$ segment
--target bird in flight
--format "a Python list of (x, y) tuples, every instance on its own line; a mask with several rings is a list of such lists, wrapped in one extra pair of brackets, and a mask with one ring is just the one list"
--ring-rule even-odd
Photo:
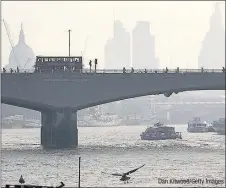
[[(125, 184), (126, 181), (128, 184), (128, 181), (130, 178), (128, 175), (135, 172), (136, 171), (144, 166), (146, 164), (143, 164), (143, 165), (135, 169), (129, 171), (125, 173), (120, 174), (118, 173), (114, 173), (109, 175), (118, 176), (122, 177), (120, 179), (121, 182), (122, 180)], [(108, 174), (110, 173), (106, 173), (104, 174)]]

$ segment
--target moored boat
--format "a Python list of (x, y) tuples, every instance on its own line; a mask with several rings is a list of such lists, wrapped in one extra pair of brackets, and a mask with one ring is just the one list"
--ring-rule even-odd
[(194, 117), (196, 118), (192, 118), (194, 119), (188, 122), (188, 126), (187, 131), (193, 133), (201, 133), (208, 132), (207, 122), (200, 120), (202, 119), (198, 117)]
[(213, 121), (212, 124), (212, 126), (215, 131), (216, 133), (217, 131), (217, 134), (221, 135), (225, 135), (225, 123), (226, 119), (224, 118), (220, 118), (216, 121)]
[(208, 132), (215, 132), (215, 130), (212, 125), (208, 125), (210, 126), (207, 126)]

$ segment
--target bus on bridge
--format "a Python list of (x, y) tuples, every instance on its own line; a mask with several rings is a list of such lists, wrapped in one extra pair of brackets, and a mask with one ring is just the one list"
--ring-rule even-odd
[(77, 72), (82, 72), (83, 64), (82, 57), (80, 56), (74, 56), (66, 57), (60, 56), (56, 57), (46, 56), (38, 56), (36, 57), (35, 68), (35, 72), (60, 72), (64, 71)]

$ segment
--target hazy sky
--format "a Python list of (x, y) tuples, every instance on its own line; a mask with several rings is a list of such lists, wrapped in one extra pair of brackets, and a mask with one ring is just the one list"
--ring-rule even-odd
[[(132, 31), (137, 21), (140, 20), (150, 21), (151, 25), (151, 32), (156, 38), (156, 54), (160, 59), (160, 67), (168, 66), (174, 68), (178, 66), (186, 68), (197, 68), (198, 56), (201, 46), (201, 42), (209, 27), (210, 17), (214, 9), (214, 2), (209, 1), (163, 2), (164, 1), (156, 2), (152, 1), (148, 2), (128, 2), (116, 1), (100, 2), (58, 1), (54, 2), (50, 1), (33, 1), (20, 2), (2, 1), (2, 17), (7, 23), (15, 45), (18, 41), (18, 37), (22, 21), (24, 29), (27, 44), (31, 47), (36, 55), (44, 55), (48, 56), (55, 55), (68, 55), (68, 29), (72, 29), (71, 38), (71, 55), (80, 55), (84, 48), (87, 37), (87, 44), (85, 56), (89, 58), (99, 58), (99, 66), (102, 67), (104, 59), (104, 46), (108, 38), (112, 37), (113, 32), (114, 8), (115, 10), (115, 17), (123, 22), (127, 31)], [(2, 21), (2, 65), (8, 64), (8, 59), (11, 47)], [(225, 2), (221, 2), (221, 6), (222, 20), (225, 28)], [(170, 56), (172, 56), (172, 62), (170, 62)]]

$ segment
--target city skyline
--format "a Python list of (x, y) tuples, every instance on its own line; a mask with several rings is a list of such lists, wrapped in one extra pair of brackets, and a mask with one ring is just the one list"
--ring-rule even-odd
[[(156, 38), (156, 56), (159, 57), (160, 61), (160, 67), (165, 67), (165, 64), (166, 66), (174, 68), (180, 63), (180, 67), (189, 68), (196, 68), (198, 64), (198, 55), (200, 51), (200, 49), (196, 46), (199, 45), (201, 49), (201, 40), (203, 40), (204, 36), (208, 29), (209, 21), (213, 11), (213, 3), (209, 4), (209, 5), (212, 10), (208, 12), (211, 14), (209, 16), (206, 11), (206, 17), (202, 15), (205, 19), (206, 25), (206, 31), (198, 33), (198, 29), (200, 30), (201, 27), (196, 27), (197, 31), (196, 34), (196, 38), (197, 38), (199, 34), (200, 41), (195, 40), (195, 38), (189, 41), (186, 46), (191, 48), (191, 42), (196, 43), (196, 45), (190, 50), (187, 52), (193, 54), (187, 57), (186, 60), (181, 60), (182, 56), (185, 52), (177, 53), (175, 56), (175, 51), (178, 50), (177, 47), (176, 43), (181, 43), (181, 44), (185, 42), (180, 40), (181, 39), (179, 35), (178, 36), (173, 42), (173, 46), (172, 47), (172, 42), (170, 42), (170, 38), (167, 38), (167, 41), (163, 43), (163, 39), (166, 39), (166, 37), (168, 35), (173, 33), (169, 29), (168, 31), (162, 39), (162, 41), (159, 40), (160, 32), (156, 32), (156, 22), (154, 22), (154, 19), (150, 21), (149, 19), (148, 22), (150, 22), (151, 26), (151, 34), (153, 34)], [(26, 39), (27, 42), (28, 40), (28, 44), (34, 51), (36, 56), (37, 55), (55, 55), (59, 54), (62, 55), (66, 55), (68, 50), (67, 46), (68, 40), (68, 35), (64, 29), (64, 32), (60, 31), (55, 32), (55, 36), (61, 32), (61, 37), (58, 38), (56, 42), (60, 44), (59, 46), (63, 46), (62, 45), (62, 40), (65, 45), (65, 48), (58, 49), (58, 46), (59, 45), (54, 45), (57, 47), (47, 48), (50, 44), (46, 45), (47, 41), (40, 38), (43, 33), (47, 31), (50, 31), (48, 26), (47, 30), (42, 30), (42, 32), (37, 34), (33, 39), (39, 38), (39, 50), (37, 50), (37, 42), (35, 43), (31, 43), (31, 38), (32, 32), (29, 32), (30, 29), (28, 24), (25, 24), (29, 21), (25, 22), (23, 22)], [(100, 48), (93, 48), (91, 47), (95, 44), (101, 46), (100, 43), (104, 44), (100, 41), (103, 41), (103, 36), (101, 40), (97, 37), (98, 42), (94, 41), (94, 35), (93, 35), (91, 36), (90, 36), (87, 42), (87, 52), (83, 54), (87, 54), (87, 58), (93, 58), (97, 57), (99, 60), (99, 68), (103, 67), (105, 63), (104, 64), (104, 59), (100, 52), (104, 50), (104, 47)], [(7, 55), (7, 50), (8, 52), (10, 51), (10, 47), (9, 42), (4, 29), (3, 28), (2, 39), (3, 55), (2, 60), (3, 58), (3, 63), (1, 64), (5, 65), (8, 63), (7, 60), (9, 56), (9, 52)], [(74, 38), (78, 37), (77, 38), (81, 41), (76, 41), (76, 45), (78, 46), (82, 46), (83, 47), (79, 49), (84, 49), (84, 42), (88, 35), (82, 35), (82, 37), (75, 36), (73, 32), (77, 31), (72, 29), (72, 54), (74, 55), (75, 54), (75, 50), (74, 46), (75, 46)], [(16, 41), (15, 38), (19, 38), (12, 34), (12, 27), (11, 23), (12, 21), (8, 19), (10, 17), (6, 17), (7, 13), (9, 16), (9, 12), (6, 11), (7, 9), (5, 5), (9, 2), (4, 2), (3, 5), (3, 17), (9, 25), (9, 26), (13, 40)], [(126, 20), (122, 18), (121, 21), (125, 27), (127, 31), (131, 34), (132, 29), (129, 29), (128, 24), (128, 19), (126, 22)], [(110, 37), (109, 36), (109, 27), (106, 26), (105, 28), (107, 32), (101, 33), (106, 36), (106, 39), (104, 43), (106, 43), (107, 39), (112, 38)], [(179, 32), (181, 28), (181, 26), (187, 26), (188, 28), (189, 23), (184, 20), (183, 25), (181, 25), (177, 27), (178, 33), (183, 34), (182, 33), (183, 32)], [(170, 4), (172, 6), (167, 9), (168, 13), (172, 11), (175, 5), (175, 1)], [(192, 7), (197, 9), (200, 5), (198, 2), (196, 7), (194, 3), (191, 5), (192, 2), (189, 2), (190, 8)], [(187, 35), (191, 34), (195, 34), (191, 31), (194, 28), (190, 28), (189, 32), (185, 33), (183, 33)], [(157, 6), (158, 2), (152, 2), (148, 3), (153, 5), (151, 6)], [(205, 3), (207, 4), (203, 4), (203, 10), (205, 10), (204, 8), (208, 7), (208, 2)], [(116, 17), (118, 18), (120, 14), (119, 15), (120, 6), (117, 10), (117, 14)], [(45, 52), (41, 53), (40, 50), (42, 46), (43, 43), (43, 51), (45, 48)], [(172, 30), (174, 24), (176, 23), (171, 22), (171, 30)], [(49, 44), (53, 42), (51, 38), (49, 37), (48, 41), (50, 40)], [(176, 5), (179, 5), (185, 8), (185, 6), (180, 3)], [(129, 22), (137, 23), (134, 19), (130, 19), (133, 20)], [(109, 18), (106, 23), (113, 25), (112, 24), (112, 20), (110, 24), (109, 22)], [(37, 6), (41, 7), (40, 3), (34, 3), (35, 5), (40, 4)], [(29, 7), (30, 6), (31, 8), (31, 5), (24, 5), (24, 7)], [(185, 38), (184, 39), (187, 43), (189, 38)], [(161, 8), (163, 8), (165, 3), (161, 4)], [(160, 26), (163, 26), (169, 24), (164, 22), (165, 23)], [(109, 4), (104, 3), (106, 4), (101, 6), (109, 6)], [(163, 44), (163, 45), (160, 50), (160, 44)], [(90, 54), (99, 54), (95, 56)], [(172, 57), (171, 61), (171, 65), (170, 62), (170, 57)], [(192, 63), (187, 64), (190, 60)], [(157, 21), (160, 17), (156, 17)], [(64, 37), (62, 37), (62, 33), (64, 33)], [(99, 51), (99, 53), (95, 53), (95, 51)], [(200, 19), (201, 18), (197, 18), (196, 21)], [(42, 38), (45, 39), (46, 35)], [(150, 11), (150, 15), (152, 13), (154, 13)], [(194, 23), (198, 25), (198, 22)], [(173, 37), (174, 38), (172, 34), (171, 41)], [(183, 64), (179, 62), (183, 61)], [(172, 16), (174, 19), (177, 18)], [(144, 19), (138, 19), (141, 20), (146, 20)], [(46, 26), (44, 22), (42, 23)], [(86, 6), (88, 5), (85, 2)], [(107, 11), (107, 8), (104, 10)], [(24, 15), (27, 12), (25, 11)], [(224, 19), (224, 16), (221, 17)], [(9, 47), (4, 47), (4, 46), (8, 46)], [(131, 10), (131, 8), (127, 10)], [(224, 14), (224, 10), (222, 14)], [(66, 53), (62, 53), (63, 51)], [(165, 52), (164, 54), (163, 52), (164, 50)], [(187, 10), (189, 7), (188, 5)], [(151, 10), (151, 7), (149, 7), (150, 9)], [(100, 21), (101, 19), (97, 20)], [(80, 47), (75, 48), (77, 49)], [(160, 53), (158, 52), (163, 51)], [(183, 18), (183, 16), (180, 17)], [(171, 48), (168, 47), (171, 46)], [(60, 50), (61, 53), (59, 53)], [(56, 3), (59, 4), (61, 3)], [(140, 13), (138, 10), (137, 11)], [(36, 19), (37, 21), (37, 16)]]
[(210, 18), (210, 25), (209, 29), (203, 39), (202, 44), (201, 51), (200, 49), (199, 59), (198, 64), (199, 62), (199, 68), (203, 67), (211, 69), (225, 67), (225, 29), (223, 28), (222, 21), (222, 16), (219, 8), (219, 4), (217, 2), (215, 5), (214, 11), (211, 17)]
[(108, 69), (117, 69), (120, 67), (125, 67), (130, 68), (131, 66), (131, 49), (130, 51), (131, 46), (131, 42), (130, 33), (124, 28), (123, 23), (119, 20), (115, 20), (114, 22), (113, 33), (113, 37), (110, 39), (108, 39), (104, 47), (104, 58), (105, 68)]
[(146, 21), (138, 21), (136, 24), (135, 28), (132, 31), (132, 66), (136, 69), (158, 69), (159, 67), (159, 63), (157, 57), (156, 59), (155, 47), (156, 49), (155, 40), (155, 36), (154, 36), (151, 34), (150, 23)]

